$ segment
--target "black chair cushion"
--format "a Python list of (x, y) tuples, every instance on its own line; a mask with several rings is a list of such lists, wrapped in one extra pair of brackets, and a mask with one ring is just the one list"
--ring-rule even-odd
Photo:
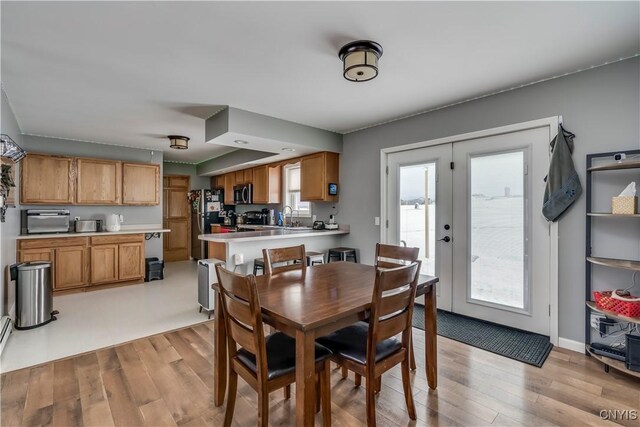
[[(368, 329), (369, 325), (363, 321), (357, 323), (320, 338), (317, 341), (324, 346), (330, 349), (334, 354), (361, 364), (366, 364), (366, 348)], [(398, 351), (402, 346), (401, 342), (395, 338), (389, 338), (376, 344), (376, 356), (375, 361), (378, 362)]]
[[(268, 380), (293, 372), (295, 369), (296, 360), (295, 353), (295, 340), (283, 333), (277, 332), (265, 338), (266, 345), (268, 376)], [(237, 351), (237, 358), (255, 373), (257, 373), (256, 360), (255, 355), (243, 349)], [(331, 356), (331, 351), (325, 347), (316, 343), (315, 348), (315, 359), (316, 363), (321, 361)]]

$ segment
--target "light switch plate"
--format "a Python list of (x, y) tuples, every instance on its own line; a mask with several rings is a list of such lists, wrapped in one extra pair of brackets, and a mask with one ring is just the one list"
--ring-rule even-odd
[(376, 216), (374, 219), (374, 224), (377, 226), (381, 225), (380, 224), (380, 217)]

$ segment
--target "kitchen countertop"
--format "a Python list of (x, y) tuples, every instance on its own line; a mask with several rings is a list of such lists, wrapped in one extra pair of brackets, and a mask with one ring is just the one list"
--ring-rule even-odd
[(341, 235), (348, 234), (349, 230), (344, 228), (333, 230), (316, 230), (268, 229), (261, 231), (205, 234), (199, 235), (198, 239), (206, 241), (222, 243), (249, 242), (267, 240), (298, 238), (316, 237), (334, 235)]
[(79, 237), (104, 236), (113, 235), (140, 234), (145, 233), (166, 233), (171, 232), (171, 230), (153, 226), (147, 226), (141, 225), (137, 228), (133, 228), (137, 226), (131, 226), (131, 228), (121, 228), (121, 230), (117, 232), (95, 232), (75, 233), (77, 232), (61, 233), (39, 234), (23, 235), (17, 236), (17, 240), (36, 239), (56, 238)]

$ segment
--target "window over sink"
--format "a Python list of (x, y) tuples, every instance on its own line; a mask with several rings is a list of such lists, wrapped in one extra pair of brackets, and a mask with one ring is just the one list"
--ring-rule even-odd
[(297, 163), (284, 166), (284, 206), (289, 206), (293, 209), (295, 217), (311, 217), (311, 203), (307, 202), (301, 201), (301, 167), (299, 162)]

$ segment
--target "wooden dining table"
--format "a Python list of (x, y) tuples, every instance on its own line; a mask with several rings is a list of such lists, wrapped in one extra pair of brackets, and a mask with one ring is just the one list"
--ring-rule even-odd
[[(335, 262), (306, 268), (306, 274), (299, 270), (272, 275), (257, 276), (256, 280), (264, 323), (296, 339), (296, 426), (313, 426), (315, 413), (315, 372), (314, 351), (315, 339), (367, 318), (371, 304), (376, 270), (373, 266), (348, 262)], [(439, 278), (431, 276), (421, 276), (416, 295), (425, 295), (425, 350), (426, 372), (429, 387), (434, 390), (437, 386), (437, 323), (435, 286)], [(218, 296), (215, 309), (214, 340), (214, 401), (216, 406), (221, 406), (224, 402), (227, 378), (227, 352), (226, 333)]]

